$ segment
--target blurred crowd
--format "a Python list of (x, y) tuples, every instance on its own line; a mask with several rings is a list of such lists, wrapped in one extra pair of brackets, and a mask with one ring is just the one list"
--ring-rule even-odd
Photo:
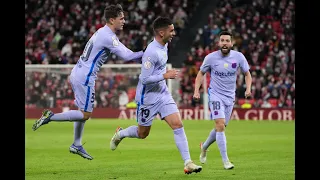
[[(151, 27), (152, 21), (158, 16), (168, 16), (173, 20), (178, 36), (188, 23), (197, 5), (197, 1), (191, 0), (134, 0), (122, 1), (112, 0), (108, 1), (92, 0), (70, 0), (66, 1), (48, 0), (27, 0), (25, 4), (25, 64), (75, 64), (81, 54), (86, 42), (96, 30), (104, 26), (103, 12), (106, 5), (111, 4), (120, 3), (124, 9), (126, 23), (123, 31), (117, 33), (121, 42), (130, 49), (134, 51), (139, 51), (145, 48), (148, 42), (152, 40), (153, 34)], [(68, 81), (68, 74), (35, 72), (26, 72), (26, 106), (31, 107), (53, 107), (74, 106), (72, 89)], [(126, 76), (120, 73), (115, 73), (108, 69), (103, 69), (98, 75), (99, 77), (96, 83), (95, 104), (96, 107), (116, 107), (123, 106), (134, 99), (137, 76)], [(111, 55), (106, 63), (124, 63), (121, 59), (115, 55)]]
[[(235, 107), (240, 107), (245, 103), (250, 104), (250, 107), (295, 107), (295, 38), (294, 34), (295, 24), (295, 4), (293, 0), (262, 0), (242, 1), (243, 4), (236, 0), (226, 0), (224, 1), (218, 1), (218, 4), (208, 16), (208, 24), (199, 30), (195, 37), (192, 47), (188, 53), (182, 71), (180, 94), (181, 97), (180, 106), (197, 106), (203, 104), (203, 98), (199, 103), (193, 100), (194, 81), (205, 56), (214, 51), (218, 50), (217, 43), (219, 39), (218, 34), (223, 30), (227, 30), (232, 31), (234, 38), (234, 49), (243, 53), (248, 61), (253, 80), (252, 85), (252, 98), (248, 100), (244, 99), (245, 86), (243, 73), (239, 73), (237, 82), (236, 99)], [(210, 78), (207, 72), (207, 85)], [(250, 2), (248, 5), (244, 2)]]
[[(188, 23), (188, 21), (197, 6), (197, 1), (193, 0), (130, 0), (126, 1), (114, 0), (105, 1), (95, 0), (70, 0), (66, 1), (50, 0), (27, 0), (25, 4), (25, 64), (75, 64), (80, 56), (87, 41), (95, 31), (105, 25), (105, 21), (103, 17), (104, 9), (106, 5), (111, 4), (120, 3), (125, 11), (125, 17), (126, 23), (123, 31), (119, 32), (118, 36), (121, 42), (130, 49), (134, 51), (139, 51), (145, 48), (148, 43), (153, 39), (153, 33), (151, 27), (152, 22), (158, 15), (168, 16), (173, 19), (178, 35), (185, 27)], [(108, 63), (124, 63), (119, 57), (112, 55), (109, 59)]]
[[(240, 72), (238, 76), (235, 107), (246, 107), (242, 105), (250, 104), (250, 107), (295, 107), (295, 63), (294, 27), (295, 5), (293, 0), (255, 0), (249, 1), (231, 0), (219, 1), (217, 6), (208, 17), (208, 23), (198, 31), (183, 66), (179, 92), (181, 100), (177, 104), (181, 107), (190, 107), (201, 106), (203, 102), (203, 95), (198, 103), (193, 100), (194, 80), (205, 56), (211, 52), (218, 50), (217, 44), (218, 38), (217, 36), (221, 30), (231, 30), (234, 35), (234, 49), (242, 52), (247, 59), (250, 66), (253, 80), (252, 93), (252, 99), (244, 99), (245, 84), (244, 77)], [(81, 54), (86, 42), (96, 30), (104, 26), (103, 12), (105, 5), (113, 3), (121, 3), (125, 12), (126, 24), (124, 30), (118, 33), (119, 40), (134, 52), (144, 49), (153, 36), (150, 26), (155, 17), (159, 15), (170, 16), (173, 20), (178, 38), (183, 29), (187, 26), (197, 6), (197, 0), (145, 0), (111, 1), (103, 2), (95, 0), (71, 0), (67, 1), (47, 0), (27, 0), (25, 4), (25, 64), (75, 64)], [(53, 107), (74, 106), (72, 89), (68, 81), (68, 73), (45, 73), (44, 72), (26, 72), (26, 106), (37, 107)], [(96, 83), (95, 107), (117, 107), (122, 106), (134, 99), (137, 75), (127, 76), (121, 73), (113, 72), (109, 69), (103, 69)], [(107, 63), (124, 63), (119, 57), (112, 55)], [(206, 82), (209, 84), (209, 75)]]
[[(76, 108), (74, 101), (74, 96), (71, 85), (68, 81), (68, 77), (71, 70), (66, 68), (61, 69), (51, 70), (43, 72), (36, 70), (26, 72), (26, 81), (25, 92), (26, 96), (25, 103), (26, 107), (35, 107), (46, 108), (59, 107), (57, 108), (66, 107), (71, 107)], [(134, 101), (135, 95), (135, 88), (138, 81), (138, 73), (128, 73), (128, 69), (122, 69), (121, 71), (109, 68), (102, 68), (100, 73), (98, 75), (95, 88), (95, 98), (94, 107), (110, 107), (117, 108), (126, 106), (127, 103)]]

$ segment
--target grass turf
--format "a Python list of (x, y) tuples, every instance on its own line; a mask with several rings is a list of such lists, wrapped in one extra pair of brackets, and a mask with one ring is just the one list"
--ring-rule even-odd
[[(125, 138), (114, 152), (109, 149), (109, 142), (114, 133), (117, 126), (128, 127), (137, 123), (133, 120), (105, 120), (91, 119), (86, 124), (82, 141), (86, 150), (94, 159), (90, 161), (73, 154), (69, 153), (69, 147), (73, 141), (73, 122), (52, 122), (41, 127), (36, 131), (32, 131), (33, 120), (25, 120), (25, 156), (26, 180), (105, 180), (109, 179), (126, 180), (156, 180), (169, 179), (178, 180), (183, 179), (202, 180), (207, 179), (242, 180), (293, 180), (295, 175), (294, 142), (294, 122), (280, 121), (231, 121), (226, 130), (228, 155), (235, 168), (231, 170), (224, 170), (220, 154), (216, 143), (212, 144), (209, 148), (206, 164), (202, 165), (203, 169), (200, 173), (187, 175), (183, 171), (183, 162), (175, 144), (172, 131), (164, 121), (155, 120), (151, 129), (150, 135), (145, 140)], [(210, 131), (214, 126), (212, 121), (198, 121), (183, 121), (189, 144), (191, 157), (197, 165), (201, 165), (199, 161), (199, 142), (205, 141)]]

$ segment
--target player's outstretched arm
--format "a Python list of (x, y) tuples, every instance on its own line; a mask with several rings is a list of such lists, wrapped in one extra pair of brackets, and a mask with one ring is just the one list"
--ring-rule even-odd
[(251, 91), (252, 79), (250, 71), (246, 71), (248, 72), (245, 72), (245, 81), (246, 85), (245, 98), (250, 97), (251, 95)]
[(129, 49), (120, 42), (121, 41), (114, 40), (111, 47), (111, 52), (115, 54), (119, 57), (123, 59), (125, 61), (132, 61), (130, 60), (137, 61), (141, 61), (141, 59), (143, 55), (143, 51), (135, 52)]
[(200, 99), (200, 95), (199, 90), (203, 80), (203, 78), (205, 74), (205, 72), (203, 72), (200, 70), (197, 75), (196, 79), (195, 80), (195, 86), (193, 98), (196, 100), (199, 100)]

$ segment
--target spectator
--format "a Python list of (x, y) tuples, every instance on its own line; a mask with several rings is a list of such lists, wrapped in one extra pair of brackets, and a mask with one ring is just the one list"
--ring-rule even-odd
[(262, 108), (271, 108), (271, 104), (266, 100), (263, 100), (263, 103), (261, 105)]
[[(105, 4), (100, 1), (82, 1), (70, 0), (66, 1), (48, 0), (40, 1), (30, 0), (25, 6), (25, 43), (26, 51), (25, 64), (75, 64), (81, 54), (86, 42), (97, 29), (101, 28), (104, 20), (102, 15)], [(159, 15), (169, 15), (171, 19), (175, 19), (174, 23), (179, 32), (183, 29), (192, 13), (197, 6), (196, 1), (164, 0), (149, 1), (147, 0), (139, 0), (135, 1), (126, 1), (122, 2), (123, 8), (128, 10), (125, 16), (126, 20), (126, 26), (119, 36), (120, 41), (126, 46), (134, 51), (143, 50), (152, 39), (153, 32), (150, 27), (153, 20)], [(111, 56), (108, 63), (124, 63), (118, 56)], [(115, 0), (106, 2), (106, 4), (119, 2)]]
[[(187, 71), (194, 68), (197, 62), (202, 62), (204, 57), (209, 53), (218, 50), (217, 43), (218, 38), (217, 35), (222, 30), (230, 30), (234, 35), (234, 50), (241, 51), (245, 56), (251, 68), (250, 70), (253, 78), (252, 94), (255, 102), (253, 106), (258, 107), (262, 104), (260, 100), (269, 101), (283, 97), (283, 100), (276, 101), (280, 107), (294, 107), (294, 96), (290, 96), (295, 93), (295, 87), (291, 88), (294, 83), (295, 56), (294, 39), (294, 29), (295, 25), (293, 19), (295, 15), (294, 9), (295, 5), (294, 0), (285, 0), (277, 1), (271, 0), (261, 1), (259, 0), (247, 1), (227, 0), (225, 1), (218, 1), (217, 7), (208, 17), (208, 24), (203, 28), (198, 30), (191, 48), (183, 67)], [(243, 99), (245, 86), (242, 75), (243, 74), (239, 74), (236, 91), (236, 98)], [(186, 84), (181, 84), (182, 96), (182, 100), (188, 99), (188, 92), (184, 86)], [(180, 103), (185, 106), (191, 105), (187, 100)], [(191, 74), (192, 77), (196, 77)]]

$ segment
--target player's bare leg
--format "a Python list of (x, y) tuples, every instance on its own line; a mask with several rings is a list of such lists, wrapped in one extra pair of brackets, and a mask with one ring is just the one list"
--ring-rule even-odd
[(185, 133), (184, 128), (182, 124), (181, 118), (179, 113), (174, 113), (169, 115), (164, 118), (165, 120), (172, 129), (173, 129), (175, 142), (178, 149), (184, 161), (184, 171), (186, 174), (190, 174), (194, 172), (197, 173), (201, 171), (202, 170), (202, 166), (199, 166), (193, 163), (192, 159), (191, 161), (189, 150), (187, 138)]

